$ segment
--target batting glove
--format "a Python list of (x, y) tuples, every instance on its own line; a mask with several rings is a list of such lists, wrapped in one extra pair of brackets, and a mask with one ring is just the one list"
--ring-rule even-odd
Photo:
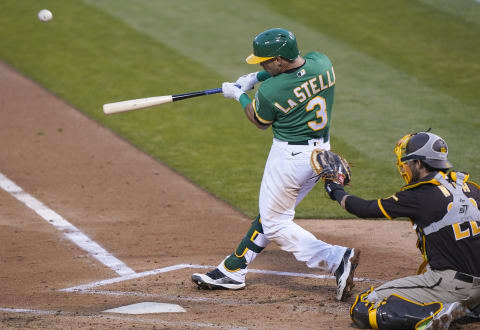
[(236, 100), (239, 101), (240, 97), (244, 92), (241, 88), (235, 85), (235, 83), (225, 82), (222, 85), (222, 91), (225, 98), (231, 98)]
[(238, 78), (235, 84), (240, 86), (241, 90), (245, 92), (254, 88), (254, 85), (260, 81), (257, 78), (257, 73), (259, 72), (254, 72), (242, 76)]

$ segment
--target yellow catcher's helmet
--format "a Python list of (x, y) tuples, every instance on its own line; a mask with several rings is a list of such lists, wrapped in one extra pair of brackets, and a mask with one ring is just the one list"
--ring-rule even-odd
[(429, 132), (418, 132), (420, 133), (407, 134), (398, 141), (394, 149), (394, 152), (397, 158), (397, 167), (401, 175), (408, 185), (412, 179), (412, 172), (407, 162), (411, 160), (420, 160), (432, 168), (439, 170), (447, 170), (453, 166), (448, 160), (448, 148), (446, 142), (439, 136)]

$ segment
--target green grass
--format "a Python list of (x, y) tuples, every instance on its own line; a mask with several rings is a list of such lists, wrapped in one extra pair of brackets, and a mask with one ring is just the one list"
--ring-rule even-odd
[[(281, 26), (295, 31), (303, 54), (311, 50), (324, 51), (335, 64), (337, 82), (332, 131), (332, 147), (353, 163), (353, 184), (349, 191), (367, 198), (387, 197), (403, 184), (394, 166), (393, 146), (397, 139), (408, 133), (429, 128), (446, 139), (450, 149), (450, 159), (458, 169), (469, 171), (475, 179), (480, 180), (480, 167), (476, 150), (480, 136), (478, 88), (480, 82), (479, 45), (480, 26), (472, 16), (480, 7), (475, 1), (462, 0), (453, 8), (448, 1), (413, 0), (407, 1), (382, 0), (354, 1), (317, 1), (314, 7), (307, 1), (249, 0), (238, 2), (200, 1), (50, 0), (3, 0), (0, 4), (0, 58), (122, 137), (249, 216), (256, 215), (259, 185), (272, 137), (271, 132), (258, 130), (245, 119), (239, 105), (218, 95), (187, 100), (151, 109), (109, 116), (102, 114), (101, 104), (127, 99), (184, 92), (219, 87), (222, 81), (234, 80), (238, 75), (260, 69), (243, 63), (249, 53), (253, 36), (269, 27)], [(320, 185), (297, 208), (297, 217), (316, 218), (349, 216), (326, 197)], [(42, 8), (49, 8), (55, 16), (50, 23), (40, 23), (35, 14)]]

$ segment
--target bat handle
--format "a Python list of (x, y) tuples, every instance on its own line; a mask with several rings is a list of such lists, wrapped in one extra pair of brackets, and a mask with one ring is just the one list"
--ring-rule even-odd
[(215, 94), (218, 93), (222, 93), (222, 88), (217, 88), (213, 89), (205, 90), (205, 95)]
[[(207, 90), (204, 91), (205, 95), (215, 94), (217, 93), (221, 93), (223, 92), (222, 88), (216, 88)], [(236, 87), (241, 88), (241, 86), (239, 85), (235, 85)]]

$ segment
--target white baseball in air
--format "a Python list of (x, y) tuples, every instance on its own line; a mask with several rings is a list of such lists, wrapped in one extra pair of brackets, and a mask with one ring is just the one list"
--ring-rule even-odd
[(46, 9), (43, 9), (38, 12), (38, 19), (41, 21), (46, 22), (50, 21), (53, 17), (53, 15), (50, 10)]

